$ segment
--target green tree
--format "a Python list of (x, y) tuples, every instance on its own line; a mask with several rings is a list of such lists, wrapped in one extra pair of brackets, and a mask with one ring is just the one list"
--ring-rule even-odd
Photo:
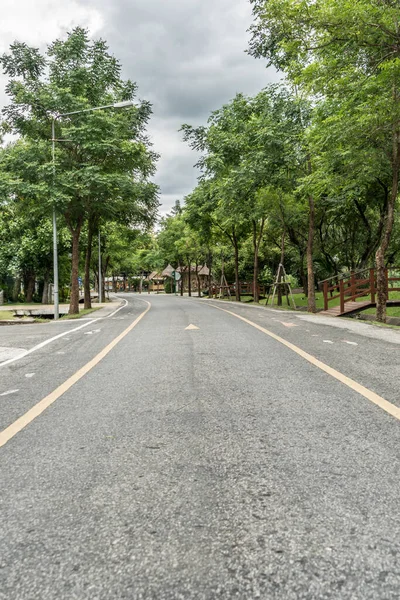
[[(10, 78), (6, 89), (12, 103), (3, 111), (8, 128), (22, 137), (27, 143), (19, 147), (19, 157), (11, 153), (9, 167), (11, 172), (16, 174), (11, 191), (18, 194), (23, 202), (27, 196), (49, 212), (54, 204), (71, 232), (72, 246), (71, 291), (70, 313), (78, 313), (79, 289), (78, 283), (80, 234), (85, 223), (89, 219), (89, 232), (92, 232), (99, 220), (120, 220), (124, 222), (134, 222), (154, 219), (158, 206), (157, 187), (148, 180), (154, 172), (156, 156), (151, 149), (145, 134), (145, 127), (151, 113), (149, 102), (137, 102), (133, 108), (124, 111), (106, 110), (77, 114), (57, 122), (56, 137), (58, 141), (55, 156), (55, 178), (53, 171), (50, 152), (51, 118), (56, 115), (112, 104), (122, 101), (135, 101), (136, 85), (120, 78), (121, 65), (109, 52), (103, 40), (90, 41), (87, 31), (77, 27), (63, 40), (57, 40), (49, 46), (46, 55), (41, 55), (38, 50), (16, 42), (11, 46), (10, 53), (2, 56), (1, 60), (5, 74)], [(21, 151), (29, 161), (29, 172), (21, 159)]]
[(325, 98), (335, 105), (335, 111), (342, 122), (343, 131), (350, 125), (351, 129), (370, 131), (373, 146), (380, 148), (384, 164), (383, 172), (390, 172), (390, 192), (385, 210), (383, 231), (376, 253), (377, 279), (377, 317), (379, 321), (386, 321), (386, 298), (385, 263), (395, 220), (395, 208), (398, 195), (400, 160), (400, 49), (399, 8), (397, 2), (377, 0), (324, 0), (299, 2), (295, 0), (251, 0), (256, 20), (252, 29), (253, 34), (250, 51), (254, 56), (267, 58), (268, 63), (286, 72), (290, 79), (314, 96), (315, 100)]
[[(187, 125), (183, 126), (184, 136), (194, 149), (203, 151), (203, 156), (199, 163), (206, 181), (212, 181), (216, 203), (221, 214), (241, 230), (248, 228), (252, 234), (254, 258), (253, 272), (254, 288), (254, 301), (258, 301), (259, 252), (269, 211), (277, 193), (293, 189), (298, 183), (298, 179), (304, 175), (306, 160), (299, 140), (304, 129), (300, 103), (291, 95), (289, 90), (281, 86), (271, 85), (253, 98), (248, 98), (240, 94), (230, 103), (211, 115), (207, 128), (202, 127), (194, 129)], [(238, 254), (237, 243), (233, 241), (236, 258)], [(231, 235), (230, 225), (224, 228)]]

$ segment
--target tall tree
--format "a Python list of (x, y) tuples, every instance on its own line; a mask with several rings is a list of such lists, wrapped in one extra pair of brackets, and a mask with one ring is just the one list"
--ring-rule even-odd
[(387, 295), (386, 290), (385, 263), (394, 225), (396, 201), (398, 196), (400, 161), (400, 37), (398, 3), (387, 0), (308, 0), (301, 2), (294, 0), (251, 0), (256, 20), (252, 30), (253, 34), (250, 51), (254, 56), (267, 58), (268, 63), (286, 72), (291, 79), (313, 94), (316, 99), (326, 98), (337, 104), (337, 110), (346, 124), (356, 123), (373, 134), (374, 143), (381, 148), (390, 174), (390, 191), (384, 217), (384, 225), (379, 246), (376, 252), (377, 282), (377, 319), (385, 322)]
[[(58, 213), (62, 215), (70, 231), (72, 240), (71, 294), (70, 313), (78, 313), (79, 290), (78, 281), (79, 259), (79, 244), (82, 228), (87, 219), (106, 218), (130, 220), (154, 218), (158, 206), (157, 189), (148, 179), (153, 173), (156, 158), (145, 135), (145, 127), (151, 113), (149, 102), (138, 102), (128, 110), (104, 110), (84, 113), (80, 112), (95, 107), (136, 100), (136, 84), (120, 79), (121, 64), (109, 53), (104, 40), (91, 41), (87, 31), (77, 27), (63, 40), (57, 40), (50, 45), (45, 55), (23, 43), (13, 43), (9, 53), (2, 56), (1, 61), (5, 74), (10, 78), (6, 89), (12, 103), (2, 111), (10, 130), (38, 148), (36, 166), (41, 177), (40, 188), (28, 188), (28, 194), (49, 209), (55, 204)], [(50, 150), (51, 120), (58, 115), (77, 111), (69, 119), (57, 120), (56, 135), (55, 174), (52, 167)], [(20, 188), (32, 184), (32, 177), (27, 178), (19, 168)], [(14, 162), (12, 168), (18, 171), (18, 165)]]

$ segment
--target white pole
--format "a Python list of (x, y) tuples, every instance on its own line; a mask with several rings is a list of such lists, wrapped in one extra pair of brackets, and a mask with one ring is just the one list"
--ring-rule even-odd
[(101, 243), (100, 228), (99, 226), (98, 237), (98, 247), (99, 267), (99, 275), (98, 279), (99, 287), (99, 303), (103, 303), (102, 294), (102, 276), (101, 267), (102, 269), (101, 260)]
[(54, 301), (54, 320), (59, 320), (59, 293), (58, 270), (58, 252), (57, 229), (56, 211), (55, 200), (55, 120), (53, 117), (52, 122), (52, 152), (53, 174), (53, 263), (54, 285), (53, 289)]

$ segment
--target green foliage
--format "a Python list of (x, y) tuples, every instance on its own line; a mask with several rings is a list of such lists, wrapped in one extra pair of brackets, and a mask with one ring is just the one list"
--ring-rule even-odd
[[(66, 38), (50, 45), (44, 55), (23, 43), (15, 42), (0, 59), (8, 83), (6, 89), (11, 103), (3, 110), (5, 130), (18, 135), (19, 139), (0, 153), (0, 196), (4, 201), (17, 203), (19, 214), (29, 213), (33, 220), (38, 219), (47, 223), (47, 231), (38, 231), (38, 239), (45, 243), (48, 254), (48, 220), (54, 205), (70, 232), (73, 245), (73, 291), (77, 293), (76, 277), (79, 237), (86, 220), (93, 227), (99, 223), (115, 222), (125, 226), (151, 226), (155, 220), (159, 203), (157, 186), (151, 182), (157, 158), (146, 136), (146, 126), (152, 113), (149, 102), (136, 100), (136, 83), (121, 78), (121, 65), (109, 52), (104, 40), (90, 40), (88, 32), (78, 27), (68, 34)], [(89, 110), (94, 107), (110, 105), (128, 100), (134, 104), (127, 110)], [(43, 249), (35, 247), (33, 240), (26, 240), (20, 252), (39, 256)], [(55, 164), (53, 169), (51, 146), (52, 120), (55, 120)], [(8, 262), (7, 271), (19, 269)], [(78, 113), (68, 116), (62, 116), (71, 112)]]

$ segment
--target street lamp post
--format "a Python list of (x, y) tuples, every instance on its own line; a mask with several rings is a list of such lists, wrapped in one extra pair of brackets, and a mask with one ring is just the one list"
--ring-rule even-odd
[[(55, 124), (58, 119), (84, 113), (107, 109), (118, 109), (131, 107), (135, 104), (131, 101), (121, 101), (113, 104), (75, 111), (57, 115), (52, 117), (52, 153), (53, 175), (53, 262), (54, 282), (53, 286), (54, 304), (54, 320), (59, 320), (59, 289), (58, 266), (58, 244), (57, 231), (56, 208), (56, 204), (54, 195), (54, 191), (56, 176), (55, 149), (55, 142), (60, 140), (56, 140), (55, 135)], [(101, 260), (100, 251), (100, 230), (99, 232), (99, 301), (101, 301), (101, 277), (100, 264)]]
[[(53, 222), (53, 261), (54, 281), (53, 285), (54, 307), (54, 320), (57, 320), (59, 317), (59, 289), (58, 266), (58, 249), (57, 228), (56, 209), (55, 198), (53, 198), (53, 216), (52, 214)], [(55, 117), (52, 120), (52, 152), (53, 174), (53, 189), (54, 191), (55, 179)]]
[(100, 228), (99, 226), (98, 237), (98, 259), (99, 263), (98, 267), (99, 271), (98, 283), (99, 289), (99, 298), (98, 296), (99, 303), (103, 303), (102, 292), (102, 271), (101, 250), (101, 239)]

